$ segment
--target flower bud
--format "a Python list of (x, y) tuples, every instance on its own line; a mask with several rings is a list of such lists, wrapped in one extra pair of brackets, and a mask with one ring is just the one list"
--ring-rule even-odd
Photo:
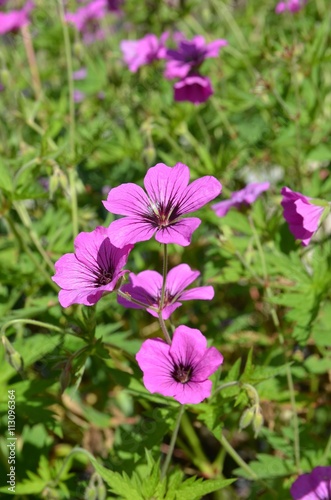
[(243, 412), (243, 413), (240, 419), (239, 426), (240, 430), (247, 428), (252, 422), (255, 415), (255, 411), (254, 407), (252, 407), (247, 409)]
[(7, 361), (18, 373), (22, 373), (23, 369), (23, 360), (19, 352), (15, 350), (10, 342), (7, 337), (3, 336), (2, 337), (2, 341), (5, 351), (5, 357)]
[(257, 407), (256, 410), (255, 415), (253, 419), (253, 423), (254, 435), (255, 439), (257, 437), (263, 425), (264, 421), (264, 420), (260, 407)]

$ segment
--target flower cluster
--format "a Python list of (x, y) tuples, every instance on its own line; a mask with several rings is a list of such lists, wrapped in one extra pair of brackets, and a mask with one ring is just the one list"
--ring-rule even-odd
[(166, 66), (164, 74), (165, 78), (170, 79), (179, 79), (174, 85), (174, 97), (176, 101), (189, 101), (195, 104), (203, 103), (214, 93), (209, 78), (201, 75), (199, 69), (206, 58), (218, 58), (220, 48), (226, 46), (228, 42), (222, 38), (207, 44), (202, 36), (196, 36), (191, 40), (187, 40), (181, 35), (177, 35), (178, 47), (174, 49), (165, 48), (165, 43), (168, 38), (168, 33), (164, 33), (159, 40), (154, 34), (149, 34), (139, 40), (134, 41), (128, 40), (121, 41), (121, 48), (124, 60), (130, 71), (135, 72), (142, 66), (160, 59), (166, 59)]
[(147, 270), (137, 274), (129, 273), (129, 283), (120, 286), (121, 278), (130, 271), (123, 269), (134, 244), (155, 237), (157, 241), (164, 244), (173, 243), (186, 246), (190, 243), (193, 231), (200, 225), (200, 219), (183, 216), (200, 208), (213, 199), (221, 192), (221, 183), (213, 176), (205, 176), (189, 184), (189, 168), (178, 162), (173, 168), (160, 163), (148, 170), (144, 180), (146, 193), (140, 186), (130, 183), (111, 189), (104, 204), (107, 210), (125, 217), (111, 223), (108, 228), (98, 227), (90, 233), (81, 232), (75, 239), (75, 252), (63, 255), (56, 263), (53, 279), (61, 288), (58, 299), (64, 308), (74, 304), (93, 305), (118, 286), (118, 302), (124, 306), (142, 308), (158, 318), (167, 342), (159, 338), (145, 341), (137, 355), (137, 361), (144, 374), (144, 384), (149, 391), (173, 397), (182, 404), (195, 404), (210, 396), (212, 383), (209, 378), (223, 362), (223, 357), (215, 347), (208, 348), (206, 339), (200, 331), (182, 325), (177, 328), (171, 340), (164, 323), (183, 301), (194, 299), (211, 300), (215, 293), (210, 285), (185, 290), (199, 275), (199, 271), (194, 271), (186, 264), (181, 264), (170, 270), (166, 277), (154, 271)]
[(307, 1), (308, 0), (286, 0), (284, 1), (280, 1), (276, 6), (275, 11), (278, 15), (279, 14), (286, 12), (295, 13), (299, 11), (303, 8)]

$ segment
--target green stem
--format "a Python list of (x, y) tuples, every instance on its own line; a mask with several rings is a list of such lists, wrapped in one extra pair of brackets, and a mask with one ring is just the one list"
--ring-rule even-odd
[(213, 471), (208, 459), (205, 455), (200, 442), (189, 418), (186, 412), (183, 416), (181, 429), (188, 441), (193, 453), (191, 453), (193, 463), (199, 468), (202, 473), (208, 476), (213, 476)]
[(293, 379), (289, 363), (288, 364), (285, 349), (285, 342), (284, 337), (280, 329), (280, 322), (275, 308), (272, 304), (273, 295), (268, 283), (268, 276), (266, 263), (263, 250), (259, 236), (254, 223), (253, 219), (249, 216), (249, 222), (253, 233), (260, 258), (263, 273), (265, 281), (265, 289), (267, 297), (269, 301), (270, 309), (270, 314), (278, 334), (279, 342), (283, 349), (283, 354), (286, 361), (285, 365), (286, 367), (286, 375), (290, 396), (290, 400), (293, 416), (294, 448), (294, 453), (297, 472), (301, 473), (300, 458), (300, 446), (299, 425), (297, 412), (296, 408), (295, 393)]
[(38, 236), (33, 228), (31, 219), (27, 210), (25, 206), (18, 202), (13, 202), (13, 205), (21, 220), (23, 224), (27, 230), (32, 241), (42, 257), (47, 265), (49, 266), (52, 271), (54, 271), (54, 265), (44, 249), (41, 244)]
[(161, 470), (161, 479), (162, 479), (166, 476), (167, 472), (173, 453), (180, 425), (185, 410), (185, 406), (181, 404), (179, 411), (176, 422), (175, 426), (171, 439), (167, 455), (165, 461)]
[(26, 24), (21, 27), (21, 31), (24, 45), (32, 78), (32, 84), (34, 91), (37, 102), (42, 96), (42, 89), (38, 67), (35, 53), (32, 42), (32, 38), (29, 30), (29, 26), (30, 25)]
[(171, 338), (168, 331), (164, 320), (162, 316), (162, 311), (159, 311), (158, 313), (158, 317), (161, 329), (165, 338), (166, 342), (170, 345), (171, 345)]
[(63, 329), (60, 328), (48, 323), (41, 322), (37, 320), (27, 319), (14, 319), (16, 320), (11, 320), (5, 323), (1, 328), (1, 334), (4, 335), (7, 328), (12, 325), (17, 324), (30, 324), (51, 330), (58, 331), (56, 332), (64, 333)]
[[(59, 0), (60, 16), (62, 25), (65, 48), (65, 52), (67, 69), (67, 75), (69, 90), (69, 114), (70, 118), (69, 139), (69, 146), (71, 161), (74, 161), (75, 155), (75, 116), (74, 93), (73, 70), (70, 40), (67, 23), (66, 24), (64, 9), (63, 0)], [(78, 212), (77, 197), (75, 177), (76, 172), (73, 167), (70, 167), (68, 174), (69, 178), (69, 182), (71, 199), (73, 235), (74, 239), (78, 233)]]
[(166, 287), (166, 281), (168, 266), (168, 261), (167, 244), (164, 244), (163, 247), (163, 277), (162, 286), (161, 297), (160, 308), (162, 311), (164, 304), (165, 293)]
[(250, 467), (240, 456), (235, 450), (230, 443), (222, 433), (220, 440), (221, 444), (226, 451), (237, 464), (249, 475), (251, 479), (260, 483), (263, 487), (268, 489), (272, 495), (276, 498), (278, 498), (276, 492), (270, 488), (270, 486), (258, 477), (258, 476)]
[(221, 385), (214, 391), (213, 396), (220, 392), (224, 389), (238, 385), (239, 386), (240, 386), (240, 382), (238, 381), (230, 381), (232, 382), (228, 382)]

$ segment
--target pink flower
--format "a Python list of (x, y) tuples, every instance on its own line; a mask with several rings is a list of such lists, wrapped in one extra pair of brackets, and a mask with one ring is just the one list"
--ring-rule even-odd
[(52, 278), (62, 289), (59, 293), (59, 301), (62, 307), (67, 307), (75, 303), (90, 306), (99, 301), (103, 294), (113, 291), (120, 277), (129, 271), (121, 271), (122, 267), (126, 264), (129, 253), (134, 246), (128, 245), (120, 249), (114, 246), (110, 240), (107, 228), (102, 227), (98, 227), (90, 233), (82, 232), (76, 237), (74, 244), (75, 248), (75, 253), (69, 253), (62, 256), (55, 264), (56, 273)]
[(267, 182), (261, 183), (252, 183), (247, 185), (246, 187), (239, 191), (233, 192), (229, 200), (222, 201), (213, 205), (211, 207), (219, 217), (224, 217), (232, 207), (239, 207), (243, 205), (250, 205), (259, 197), (261, 193), (269, 189), (271, 183)]
[(170, 79), (177, 78), (184, 78), (193, 72), (197, 70), (206, 58), (214, 58), (218, 57), (220, 48), (227, 45), (227, 41), (223, 39), (219, 39), (207, 44), (204, 39), (204, 37), (199, 35), (194, 37), (192, 40), (180, 40), (177, 50), (169, 49), (166, 50), (166, 57), (168, 60), (164, 74), (166, 78)]
[(301, 10), (304, 6), (307, 0), (286, 0), (280, 2), (276, 5), (275, 12), (278, 14), (280, 14), (287, 11), (293, 13), (295, 13)]
[(190, 101), (196, 105), (204, 102), (213, 94), (213, 90), (209, 78), (195, 74), (187, 77), (179, 81), (174, 84), (174, 99), (177, 101)]
[(200, 219), (192, 217), (183, 219), (183, 215), (196, 211), (213, 199), (221, 192), (221, 183), (215, 178), (211, 176), (206, 176), (196, 180), (189, 185), (189, 167), (179, 162), (173, 167), (169, 167), (162, 163), (160, 163), (149, 169), (144, 179), (144, 183), (147, 193), (138, 185), (131, 183), (124, 184), (110, 190), (107, 200), (103, 202), (106, 209), (115, 214), (123, 215), (126, 217), (114, 221), (109, 228), (113, 243), (119, 246), (148, 240), (154, 236), (159, 243), (174, 243), (185, 247), (190, 244), (192, 233), (201, 223)]
[(130, 71), (135, 73), (141, 66), (152, 63), (154, 61), (163, 58), (165, 54), (165, 49), (164, 44), (169, 34), (166, 32), (161, 35), (160, 40), (153, 34), (147, 34), (141, 39), (133, 41), (134, 40), (123, 40), (120, 45), (123, 54), (123, 58)]
[(311, 204), (308, 198), (301, 194), (293, 191), (287, 187), (283, 187), (281, 191), (283, 198), (281, 204), (284, 210), (283, 215), (288, 224), (290, 230), (296, 239), (302, 240), (302, 245), (307, 246), (316, 230), (318, 229), (319, 221), (324, 209), (323, 207)]
[(67, 13), (65, 16), (65, 20), (75, 25), (78, 31), (82, 32), (84, 41), (87, 45), (97, 40), (103, 39), (105, 35), (104, 31), (101, 27), (99, 20), (105, 17), (107, 13), (107, 0), (95, 0), (80, 8), (74, 13)]
[(327, 500), (331, 498), (331, 466), (317, 466), (309, 473), (303, 474), (298, 477), (291, 487), (291, 494), (294, 500), (320, 500), (324, 499)]
[(29, 14), (31, 10), (32, 10), (34, 6), (32, 2), (28, 1), (25, 5), (23, 9), (19, 10), (14, 10), (7, 12), (0, 12), (0, 36), (10, 32), (15, 32), (25, 25), (29, 23)]
[(146, 340), (136, 356), (137, 361), (144, 374), (143, 382), (147, 390), (151, 392), (173, 397), (181, 404), (197, 404), (211, 395), (212, 383), (208, 378), (219, 368), (223, 361), (223, 355), (214, 347), (207, 348), (207, 341), (200, 331), (181, 325), (174, 332), (171, 346), (159, 338)]
[[(185, 291), (185, 288), (191, 284), (200, 274), (199, 271), (192, 271), (190, 267), (186, 264), (180, 264), (169, 271), (166, 280), (165, 299), (162, 311), (162, 316), (165, 320), (169, 318), (173, 311), (182, 305), (180, 301), (190, 300), (195, 299), (210, 300), (214, 297), (214, 290), (212, 286), (206, 286), (194, 288)], [(121, 291), (128, 293), (133, 298), (145, 304), (158, 308), (160, 307), (162, 284), (162, 276), (158, 272), (146, 270), (138, 274), (130, 273), (130, 284), (126, 284), (121, 287)], [(125, 307), (143, 309), (143, 307), (133, 303), (118, 296), (118, 302)], [(146, 310), (155, 317), (158, 317), (158, 313), (148, 308)]]

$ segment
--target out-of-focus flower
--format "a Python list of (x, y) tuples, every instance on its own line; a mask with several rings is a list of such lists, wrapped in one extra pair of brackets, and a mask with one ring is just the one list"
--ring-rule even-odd
[(62, 307), (67, 307), (73, 304), (82, 304), (90, 306), (99, 301), (103, 294), (113, 291), (119, 279), (128, 271), (122, 270), (127, 261), (128, 256), (133, 246), (128, 245), (120, 249), (114, 246), (110, 241), (108, 229), (103, 227), (98, 227), (90, 233), (84, 232), (79, 233), (74, 242), (75, 249), (75, 253), (69, 253), (62, 256), (55, 264), (56, 273), (51, 279), (61, 287), (59, 294), (59, 301)]
[(209, 78), (196, 74), (185, 77), (174, 84), (174, 99), (177, 101), (189, 101), (197, 105), (206, 101), (213, 93), (212, 85)]
[(281, 191), (283, 198), (281, 204), (284, 210), (282, 214), (289, 225), (289, 229), (296, 239), (302, 240), (302, 245), (307, 246), (309, 243), (313, 235), (318, 228), (320, 218), (325, 208), (323, 207), (309, 203), (310, 198), (306, 197), (300, 193), (293, 191), (287, 187), (283, 187)]
[(93, 0), (93, 1), (84, 6), (80, 7), (76, 12), (72, 13), (68, 12), (65, 16), (66, 21), (75, 25), (78, 31), (82, 33), (83, 40), (87, 45), (97, 40), (103, 39), (105, 37), (105, 33), (100, 24), (100, 19), (104, 18), (107, 13), (107, 0)]
[(194, 72), (196, 72), (205, 59), (218, 57), (220, 48), (225, 46), (229, 43), (223, 39), (216, 40), (210, 43), (206, 43), (203, 36), (196, 36), (191, 40), (180, 40), (179, 45), (177, 49), (167, 49), (166, 54), (167, 62), (165, 72), (165, 77), (169, 79), (178, 78), (182, 79)]
[(246, 187), (239, 191), (233, 192), (229, 200), (225, 200), (215, 204), (211, 207), (219, 217), (224, 217), (232, 207), (240, 207), (243, 205), (249, 205), (253, 203), (259, 197), (261, 193), (269, 189), (271, 183), (267, 182), (261, 183), (252, 183), (247, 185)]
[(73, 79), (76, 80), (84, 80), (86, 78), (87, 74), (87, 69), (84, 67), (83, 67), (78, 70), (73, 72)]
[(149, 169), (144, 179), (144, 183), (147, 193), (138, 185), (131, 183), (123, 184), (110, 190), (107, 200), (103, 202), (106, 209), (112, 213), (126, 216), (111, 223), (109, 229), (113, 243), (119, 246), (148, 240), (154, 236), (159, 243), (173, 243), (183, 246), (189, 245), (193, 231), (201, 224), (200, 219), (193, 217), (183, 218), (183, 216), (199, 209), (220, 194), (222, 188), (221, 183), (213, 176), (204, 176), (188, 185), (190, 173), (188, 166), (178, 162), (173, 168), (160, 163)]
[(73, 98), (74, 102), (79, 103), (83, 101), (84, 101), (85, 97), (86, 97), (85, 93), (79, 90), (75, 89), (73, 94)]
[(295, 13), (299, 11), (303, 8), (306, 3), (307, 0), (287, 0), (279, 2), (276, 6), (275, 11), (278, 15), (284, 12), (288, 12)]
[(0, 12), (0, 36), (10, 32), (16, 32), (25, 25), (29, 23), (29, 15), (34, 6), (32, 2), (29, 0), (21, 10), (14, 10), (7, 12)]
[[(169, 271), (166, 278), (166, 283), (162, 313), (163, 319), (168, 319), (175, 309), (181, 306), (181, 301), (196, 299), (211, 300), (214, 296), (214, 290), (212, 286), (205, 286), (184, 290), (201, 274), (197, 271), (193, 271), (187, 264), (180, 264)], [(121, 291), (129, 294), (132, 298), (145, 304), (159, 309), (161, 304), (162, 284), (162, 275), (155, 271), (146, 270), (136, 275), (132, 273), (129, 274), (130, 283), (122, 286)], [(125, 307), (142, 309), (144, 307), (118, 296), (118, 302)], [(146, 310), (153, 316), (158, 317), (158, 313), (153, 310), (148, 308)]]
[(131, 72), (136, 72), (141, 66), (152, 63), (154, 61), (163, 58), (166, 50), (164, 44), (169, 34), (166, 32), (161, 35), (160, 40), (155, 34), (148, 34), (138, 40), (123, 40), (120, 45), (124, 60)]
[(171, 346), (159, 338), (146, 340), (136, 356), (137, 361), (144, 374), (143, 382), (147, 390), (151, 392), (173, 397), (181, 404), (197, 404), (211, 395), (212, 382), (208, 379), (219, 367), (223, 362), (223, 355), (214, 347), (208, 348), (206, 339), (199, 330), (180, 325), (174, 332)]
[(118, 13), (119, 11), (120, 13), (120, 7), (123, 5), (124, 1), (125, 0), (107, 0), (107, 6), (109, 11)]
[(293, 500), (331, 500), (331, 466), (317, 466), (309, 473), (303, 474), (298, 477), (292, 485), (290, 490)]

